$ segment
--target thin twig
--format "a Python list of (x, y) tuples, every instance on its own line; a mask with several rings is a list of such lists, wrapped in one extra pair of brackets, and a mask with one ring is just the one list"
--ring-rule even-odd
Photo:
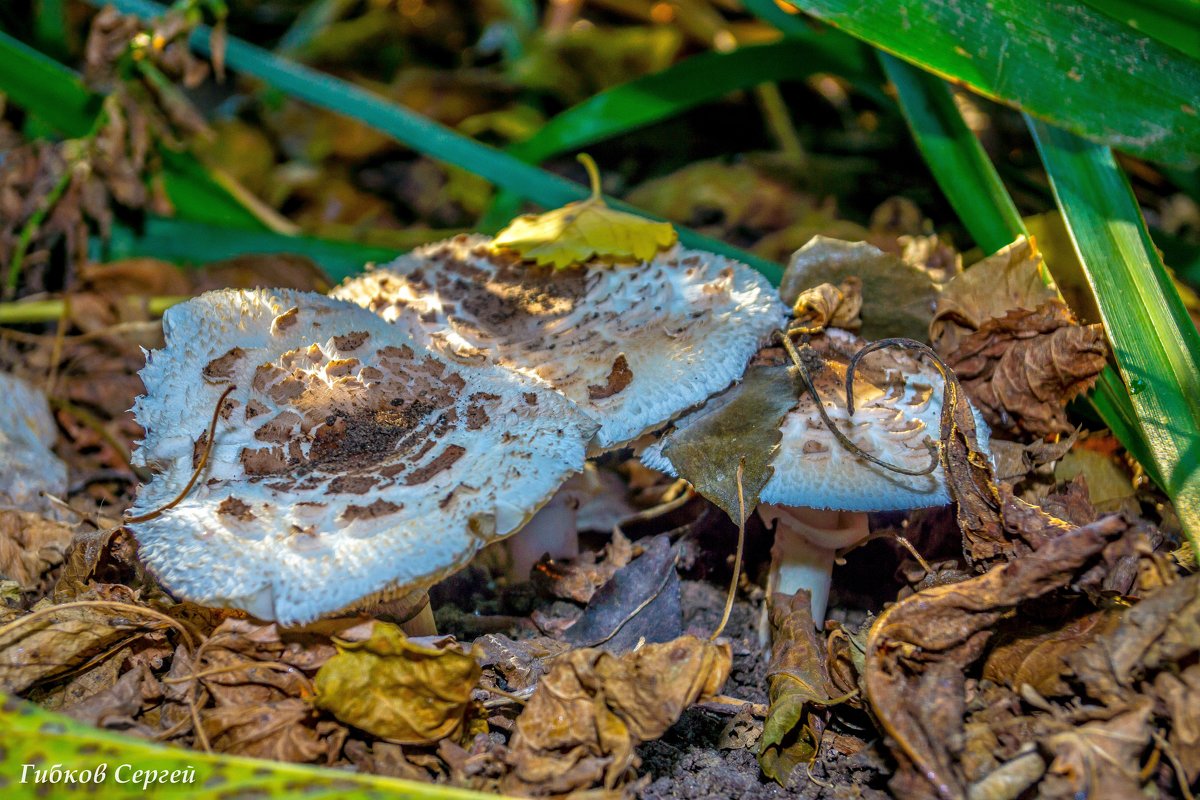
[(729, 621), (736, 596), (736, 592), (739, 581), (744, 548), (746, 514), (743, 481), (745, 458), (739, 460), (736, 472), (736, 482), (739, 506), (738, 539), (732, 577), (725, 604), (722, 618), (719, 624), (710, 637), (710, 641), (715, 641), (721, 634)]
[(237, 387), (231, 385), (223, 393), (215, 406), (208, 430), (204, 449), (200, 459), (193, 471), (192, 476), (180, 493), (172, 500), (166, 504), (144, 514), (135, 516), (126, 516), (123, 520), (124, 524), (144, 522), (153, 519), (177, 505), (188, 495), (206, 466), (214, 441), (216, 427), (221, 409), (226, 399)]

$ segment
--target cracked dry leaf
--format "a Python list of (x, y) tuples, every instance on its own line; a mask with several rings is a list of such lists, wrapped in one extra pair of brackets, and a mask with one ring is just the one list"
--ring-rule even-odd
[(31, 592), (36, 590), (41, 579), (52, 569), (62, 564), (73, 534), (69, 526), (47, 519), (36, 513), (0, 509), (0, 579), (16, 580), (23, 591)]
[(868, 641), (865, 684), (870, 705), (886, 734), (899, 765), (889, 787), (901, 798), (938, 796), (959, 797), (964, 796), (967, 782), (957, 750), (964, 738), (967, 668), (982, 657), (997, 624), (1021, 604), (1066, 587), (1103, 561), (1107, 546), (1123, 537), (1129, 526), (1116, 516), (1048, 538), (1042, 547), (976, 578), (919, 592), (888, 608), (872, 626)]
[[(710, 401), (704, 411), (684, 429), (675, 431), (667, 438), (662, 451), (679, 476), (689, 481), (699, 493), (721, 508), (736, 523), (743, 524), (758, 504), (760, 493), (775, 472), (771, 464), (782, 439), (781, 424), (784, 417), (798, 402), (799, 386), (791, 367), (753, 366), (747, 370), (741, 383), (723, 395)], [(743, 464), (742, 484), (745, 516), (740, 519), (737, 477), (739, 463)]]
[(937, 298), (935, 310), (927, 332), (936, 351), (944, 356), (958, 349), (962, 339), (981, 328), (988, 320), (1002, 317), (1013, 309), (1034, 310), (1046, 303), (1058, 299), (1055, 289), (1043, 283), (1041, 275), (1043, 257), (1031, 240), (1021, 237), (1012, 244), (971, 266), (948, 283)]
[(850, 331), (857, 331), (862, 327), (861, 312), (863, 304), (862, 280), (855, 276), (849, 276), (836, 286), (830, 283), (823, 283), (802, 292), (793, 305), (793, 315), (795, 319), (791, 327), (816, 332), (828, 327), (835, 327)]
[(454, 645), (441, 648), (429, 647), (409, 640), (396, 625), (376, 622), (369, 640), (357, 642), (336, 640), (339, 652), (321, 667), (315, 678), (317, 706), (331, 712), (341, 721), (400, 744), (432, 744), (444, 738), (463, 735), (472, 709), (471, 696), (481, 677), (481, 669), (474, 656)]
[(501, 784), (505, 791), (526, 794), (558, 794), (602, 785), (609, 790), (620, 784), (637, 762), (636, 745), (661, 737), (690, 704), (718, 695), (732, 666), (732, 652), (728, 643), (712, 643), (687, 635), (671, 642), (648, 645), (618, 657), (597, 649), (578, 649), (556, 659), (550, 673), (544, 677), (518, 719), (506, 759), (512, 770)]
[(1065, 304), (1055, 298), (1033, 309), (1014, 309), (999, 317), (986, 320), (977, 331), (960, 339), (958, 348), (943, 355), (987, 421), (993, 428), (1040, 437), (1070, 433), (1074, 427), (1067, 419), (1065, 408), (1067, 402), (1092, 386), (1107, 362), (1108, 348), (1102, 325), (1080, 325)]
[(533, 261), (539, 266), (551, 265), (557, 269), (565, 269), (597, 257), (606, 261), (635, 263), (651, 260), (661, 250), (674, 244), (678, 236), (672, 225), (607, 207), (601, 194), (599, 174), (591, 157), (581, 156), (580, 160), (588, 170), (592, 192), (590, 198), (538, 215), (525, 215), (517, 218), (497, 234), (490, 245), (495, 252), (514, 251), (527, 261)]
[(770, 607), (772, 651), (767, 670), (768, 691), (770, 699), (768, 714), (763, 727), (758, 759), (764, 774), (786, 787), (795, 768), (817, 757), (826, 720), (816, 713), (815, 706), (827, 706), (831, 700), (824, 648), (818, 640), (812, 618), (810, 593), (802, 589), (791, 596), (776, 595)]
[[(931, 278), (922, 270), (865, 242), (849, 242), (815, 235), (808, 243), (794, 253), (780, 283), (780, 296), (790, 306), (795, 306), (804, 291), (823, 284), (839, 286), (851, 276), (860, 282), (858, 293), (861, 298), (861, 335), (868, 340), (899, 337), (925, 341), (937, 292)], [(841, 327), (835, 320), (831, 325)]]

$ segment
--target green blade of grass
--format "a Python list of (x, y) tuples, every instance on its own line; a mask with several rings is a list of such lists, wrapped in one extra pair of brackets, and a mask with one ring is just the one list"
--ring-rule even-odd
[[(510, 155), (464, 136), (436, 122), (386, 100), (358, 86), (290, 61), (230, 36), (226, 44), (226, 63), (231, 69), (259, 78), (274, 88), (300, 100), (355, 119), (430, 157), (460, 167), (546, 207), (555, 207), (586, 198), (590, 193), (586, 187), (540, 169)], [(719, 253), (739, 260), (753, 267), (777, 284), (782, 275), (782, 266), (740, 249), (676, 225), (681, 242), (687, 246)], [(123, 12), (151, 19), (162, 13), (165, 8), (149, 0), (113, 0), (112, 4)], [(191, 45), (204, 53), (209, 53), (210, 29), (200, 25), (192, 34)], [(652, 216), (616, 200), (606, 199), (611, 206), (646, 216)], [(87, 0), (95, 6), (102, 0)]]
[[(207, 753), (166, 746), (84, 725), (66, 716), (49, 712), (27, 702), (0, 692), (0, 769), (11, 797), (56, 797), (85, 793), (100, 797), (175, 797), (202, 800), (251, 796), (268, 800), (301, 797), (312, 800), (504, 800), (498, 796), (439, 785), (275, 761)], [(89, 770), (88, 782), (63, 783), (61, 778), (63, 770)], [(36, 770), (47, 772), (57, 767), (59, 783), (35, 783)], [(134, 771), (152, 771), (156, 778), (163, 772), (176, 779), (144, 783), (141, 775), (133, 779)], [(95, 768), (105, 764), (103, 782), (94, 782)]]
[[(944, 81), (882, 52), (880, 56), (885, 71), (896, 87), (900, 108), (931, 173), (963, 223), (981, 249), (988, 253), (997, 251), (1028, 231), (1001, 179), (975, 136), (966, 125)], [(1124, 386), (1110, 368), (1105, 368), (1090, 399), (1096, 412), (1122, 444), (1144, 467), (1152, 480), (1162, 485), (1147, 442), (1137, 424), (1132, 404)]]
[[(1196, 99), (1200, 80), (1200, 62), (1082, 3), (1068, 0), (1008, 0), (988, 3), (953, 0), (896, 0), (864, 3), (859, 0), (795, 0), (794, 5), (835, 27), (937, 75), (961, 83), (984, 96), (1006, 103), (1082, 136), (1156, 161), (1184, 165), (1200, 162), (1200, 102)], [(760, 13), (772, 0), (746, 0), (747, 8)]]
[(880, 59), (886, 74), (896, 88), (902, 113), (926, 162), (947, 199), (978, 245), (987, 253), (994, 252), (1009, 244), (1025, 231), (1021, 218), (1009, 194), (978, 140), (966, 125), (945, 82), (886, 53), (880, 52)]
[(1192, 0), (1083, 0), (1090, 5), (1119, 21), (1145, 34), (1172, 46), (1193, 58), (1200, 58), (1200, 4)]
[(1150, 446), (1150, 455), (1163, 479), (1162, 488), (1172, 499), (1184, 529), (1195, 546), (1200, 540), (1200, 401), (1200, 337), (1166, 271), (1149, 236), (1131, 188), (1108, 148), (1084, 140), (1066, 131), (1028, 119), (1056, 199), (1099, 306), (1121, 377), (1129, 390), (1136, 416)]

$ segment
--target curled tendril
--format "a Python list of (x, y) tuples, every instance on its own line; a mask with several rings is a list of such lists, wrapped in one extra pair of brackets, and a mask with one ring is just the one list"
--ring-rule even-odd
[[(791, 340), (790, 332), (776, 331), (776, 336), (782, 343), (791, 358), (806, 389), (811, 395), (824, 424), (843, 448), (855, 455), (892, 472), (912, 476), (921, 476), (933, 473), (942, 461), (940, 442), (936, 443), (926, 439), (926, 444), (932, 457), (928, 467), (917, 470), (895, 465), (867, 452), (850, 440), (836, 425), (826, 411), (813, 381), (804, 357)], [(852, 416), (854, 411), (852, 388), (854, 370), (860, 357), (883, 345), (911, 342), (920, 347), (925, 346), (912, 340), (894, 339), (872, 343), (863, 348), (852, 358), (847, 374), (847, 411)], [(949, 419), (948, 406), (943, 405), (941, 424), (944, 430)], [(801, 345), (808, 353), (813, 351), (806, 342)], [(943, 377), (949, 370), (943, 370)], [(946, 366), (939, 361), (941, 368)], [(951, 385), (948, 379), (945, 385)]]

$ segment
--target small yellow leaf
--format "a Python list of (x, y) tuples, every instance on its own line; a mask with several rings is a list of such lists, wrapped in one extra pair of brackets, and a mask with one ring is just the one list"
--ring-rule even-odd
[(404, 744), (431, 744), (448, 737), (459, 738), (467, 728), (473, 689), (478, 685), (481, 669), (473, 655), (453, 646), (438, 648), (424, 646), (408, 639), (397, 626), (376, 621), (370, 639), (363, 642), (338, 642), (339, 653), (322, 666), (316, 676), (316, 705), (334, 714), (338, 719), (375, 735)]
[(678, 236), (671, 224), (651, 221), (636, 215), (608, 208), (600, 194), (599, 175), (595, 164), (589, 156), (580, 155), (579, 160), (586, 166), (592, 185), (592, 196), (586, 200), (567, 204), (561, 208), (538, 215), (527, 215), (519, 217), (497, 235), (492, 242), (492, 249), (514, 251), (526, 260), (563, 269), (596, 257), (616, 262), (638, 262), (651, 260), (660, 250), (673, 245)]

